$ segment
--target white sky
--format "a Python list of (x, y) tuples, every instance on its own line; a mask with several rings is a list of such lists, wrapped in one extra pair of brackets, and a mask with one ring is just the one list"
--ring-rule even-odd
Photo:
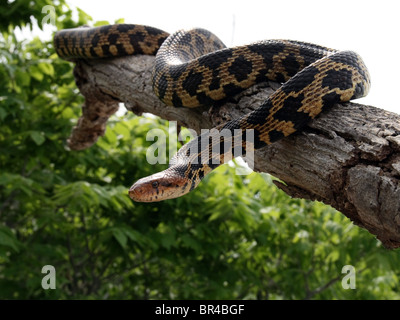
[(184, 28), (201, 27), (212, 31), (228, 46), (250, 43), (261, 39), (291, 39), (310, 42), (341, 50), (352, 50), (358, 52), (363, 58), (371, 74), (372, 86), (368, 97), (355, 101), (386, 109), (400, 114), (399, 88), (400, 63), (398, 62), (400, 49), (400, 21), (399, 14), (400, 2), (396, 0), (335, 0), (331, 1), (317, 0), (271, 0), (267, 1), (257, 0), (150, 0), (132, 1), (126, 0), (68, 0), (69, 5), (79, 7), (96, 20), (106, 20), (112, 23), (117, 19), (124, 18), (126, 23), (150, 25), (171, 32)]

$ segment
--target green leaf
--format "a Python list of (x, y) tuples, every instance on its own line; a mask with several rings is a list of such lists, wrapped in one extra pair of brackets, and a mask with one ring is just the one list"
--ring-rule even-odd
[(195, 250), (195, 251), (199, 251), (201, 250), (201, 246), (199, 242), (194, 238), (188, 235), (183, 235), (182, 237), (182, 241), (184, 244), (186, 246)]
[(0, 119), (3, 120), (4, 120), (7, 115), (7, 114), (6, 110), (0, 107)]
[(20, 244), (18, 240), (16, 239), (14, 235), (9, 229), (5, 227), (1, 227), (0, 230), (0, 245), (1, 245), (12, 248), (14, 251), (19, 252), (19, 248), (18, 248)]
[(78, 15), (78, 23), (81, 25), (83, 25), (87, 22), (85, 21), (89, 21), (93, 19), (92, 18), (89, 14), (86, 13), (82, 10), (78, 8), (77, 7)]
[(94, 23), (94, 27), (105, 26), (103, 25), (107, 25), (111, 24), (109, 22), (105, 20), (100, 20), (102, 21), (97, 21)]
[(166, 234), (162, 234), (161, 239), (161, 245), (167, 249), (168, 250), (173, 246), (175, 242), (175, 238), (174, 234), (170, 233), (164, 233)]
[(38, 66), (39, 70), (43, 72), (43, 73), (47, 75), (52, 76), (54, 75), (54, 67), (50, 63), (46, 63), (42, 62), (38, 64)]
[(105, 140), (111, 145), (115, 145), (117, 141), (117, 137), (114, 131), (112, 130), (106, 130), (106, 132), (103, 138), (98, 140)]
[(141, 238), (141, 234), (135, 230), (134, 230), (130, 228), (125, 228), (124, 231), (127, 236), (133, 241), (138, 242), (140, 242)]
[(119, 135), (120, 136), (122, 136), (124, 140), (131, 140), (130, 130), (124, 122), (120, 122), (116, 124), (114, 128), (115, 133)]
[(44, 77), (44, 75), (37, 65), (33, 65), (28, 69), (30, 69), (29, 72), (32, 77), (39, 81), (42, 81)]
[(338, 250), (334, 250), (330, 252), (326, 258), (326, 261), (327, 263), (331, 262), (335, 262), (339, 259), (340, 255), (340, 252)]
[(118, 228), (113, 228), (112, 231), (114, 237), (119, 243), (123, 249), (126, 249), (127, 245), (127, 241), (128, 239), (125, 233), (122, 229)]
[(42, 132), (35, 131), (31, 131), (30, 134), (31, 139), (39, 146), (43, 144), (45, 140), (44, 133)]
[(125, 23), (125, 19), (123, 18), (122, 18), (115, 20), (115, 22), (113, 23), (117, 24), (121, 24)]
[(15, 74), (17, 83), (21, 86), (26, 87), (28, 87), (30, 84), (31, 77), (30, 76), (26, 71), (24, 72), (18, 69)]

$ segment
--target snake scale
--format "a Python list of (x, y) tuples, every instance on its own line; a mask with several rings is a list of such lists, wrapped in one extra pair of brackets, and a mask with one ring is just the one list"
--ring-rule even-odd
[[(216, 127), (214, 132), (229, 131), (233, 138), (240, 136), (240, 139), (227, 140), (222, 134), (217, 140), (209, 134), (199, 136), (183, 146), (171, 160), (168, 169), (137, 181), (129, 190), (130, 197), (135, 201), (152, 202), (179, 197), (193, 190), (208, 173), (230, 158), (226, 155), (237, 147), (248, 148), (254, 150), (274, 142), (299, 130), (324, 110), (336, 103), (347, 101), (365, 96), (369, 92), (370, 80), (367, 68), (359, 55), (351, 51), (340, 51), (305, 42), (286, 40), (267, 40), (228, 49), (213, 33), (203, 29), (194, 29), (186, 31), (178, 31), (171, 35), (161, 30), (149, 26), (121, 24), (90, 28), (65, 29), (57, 32), (54, 38), (54, 43), (57, 54), (64, 59), (88, 59), (112, 57), (137, 54), (156, 55), (153, 77), (153, 88), (155, 93), (165, 104), (180, 107), (195, 107), (203, 105), (211, 105), (230, 97), (257, 83), (269, 80), (282, 83), (281, 87), (277, 90), (253, 112)], [(247, 134), (252, 129), (252, 135)]]

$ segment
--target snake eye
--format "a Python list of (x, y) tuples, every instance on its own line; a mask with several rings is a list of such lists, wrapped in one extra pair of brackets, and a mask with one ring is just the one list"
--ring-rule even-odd
[(152, 182), (152, 186), (153, 188), (157, 188), (159, 184), (157, 181), (153, 181), (155, 182)]

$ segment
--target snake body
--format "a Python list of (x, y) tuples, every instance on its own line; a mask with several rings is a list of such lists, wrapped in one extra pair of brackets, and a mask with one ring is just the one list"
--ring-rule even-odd
[[(195, 29), (187, 31), (179, 31), (171, 35), (161, 30), (146, 26), (130, 25), (113, 25), (95, 28), (81, 28), (64, 30), (57, 33), (54, 40), (56, 51), (60, 57), (68, 59), (87, 59), (118, 56), (130, 54), (143, 54), (156, 55), (155, 66), (153, 72), (153, 87), (156, 94), (164, 103), (178, 107), (196, 107), (202, 105), (210, 105), (236, 94), (257, 83), (269, 80), (284, 83), (262, 105), (252, 112), (241, 117), (216, 127), (213, 134), (208, 133), (199, 136), (183, 146), (171, 160), (168, 169), (137, 181), (129, 190), (130, 197), (135, 201), (152, 202), (179, 197), (193, 190), (207, 174), (229, 159), (235, 148), (256, 149), (274, 142), (299, 130), (324, 110), (336, 103), (347, 101), (365, 96), (369, 92), (370, 80), (367, 68), (359, 55), (351, 51), (339, 51), (313, 44), (290, 40), (268, 40), (228, 49), (213, 33), (203, 29)], [(220, 132), (228, 132), (233, 140), (226, 139)], [(252, 135), (248, 134), (251, 129)]]

